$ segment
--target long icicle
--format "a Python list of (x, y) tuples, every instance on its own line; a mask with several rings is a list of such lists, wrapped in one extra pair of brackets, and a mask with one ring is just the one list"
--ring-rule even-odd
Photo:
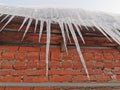
[(43, 30), (44, 21), (42, 20), (40, 21), (40, 25), (39, 38), (39, 42), (40, 44), (41, 37)]
[(15, 16), (11, 16), (7, 22), (5, 24), (0, 30), (0, 32), (8, 25)]
[(49, 64), (48, 66), (49, 62), (48, 60), (49, 58), (48, 59), (49, 55), (49, 51), (50, 43), (50, 39), (51, 33), (50, 35), (51, 29), (51, 22), (48, 20), (46, 23), (47, 34), (46, 47), (46, 76), (48, 76), (48, 72)]
[(66, 23), (64, 23), (66, 32), (67, 34), (68, 39), (71, 44), (71, 41), (69, 33), (68, 27)]
[(76, 47), (78, 53), (82, 64), (84, 68), (88, 78), (89, 80), (90, 78), (86, 64), (83, 56), (79, 45), (78, 40), (73, 28), (72, 24), (69, 22), (68, 21), (68, 25), (73, 38), (75, 43)]
[(38, 19), (36, 19), (35, 24), (34, 32), (35, 34), (37, 30), (38, 20)]
[(29, 18), (27, 18), (25, 17), (23, 22), (19, 29), (17, 30), (20, 31), (26, 22)]
[(29, 29), (30, 26), (32, 22), (32, 19), (30, 18), (25, 31), (24, 33), (21, 41), (23, 41), (24, 38)]
[(68, 53), (66, 40), (64, 29), (64, 27), (63, 22), (59, 21), (59, 25), (62, 33), (63, 40), (66, 52)]
[(78, 33), (84, 44), (85, 44), (85, 41), (81, 32), (79, 28), (75, 22), (74, 25), (75, 26)]

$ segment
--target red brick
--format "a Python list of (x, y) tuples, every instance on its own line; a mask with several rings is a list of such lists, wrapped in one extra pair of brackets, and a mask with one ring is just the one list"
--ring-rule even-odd
[(21, 81), (21, 77), (9, 76), (0, 76), (0, 82), (20, 82)]
[[(76, 82), (85, 82), (89, 81), (89, 80), (87, 76), (80, 75), (78, 76), (74, 76), (74, 77), (73, 81)], [(90, 81), (96, 81), (96, 77), (94, 76), (90, 76)]]
[(49, 70), (49, 75), (77, 75), (81, 74), (80, 70)]
[(80, 69), (84, 67), (82, 66), (81, 61), (76, 62), (78, 61), (73, 61), (73, 69)]
[(87, 60), (93, 60), (94, 58), (93, 54), (91, 53), (83, 53), (84, 59)]
[(35, 47), (31, 46), (33, 47), (29, 46), (21, 46), (19, 50), (20, 51), (26, 51), (37, 52), (38, 51), (39, 52), (40, 51), (40, 47), (34, 46)]
[(48, 77), (42, 76), (24, 76), (24, 82), (47, 82), (48, 81)]
[(120, 62), (113, 62), (113, 66), (116, 67), (120, 67)]
[(110, 81), (111, 80), (110, 76), (99, 75), (98, 77), (97, 75), (97, 81), (103, 82)]
[(2, 51), (0, 49), (0, 60), (2, 60)]
[(72, 68), (72, 64), (71, 61), (64, 61), (66, 62), (62, 62), (62, 68)]
[(72, 76), (66, 76), (68, 75), (64, 76), (51, 76), (49, 77), (51, 82), (71, 82), (72, 80)]
[(26, 52), (16, 52), (16, 55), (15, 56), (17, 60), (26, 60), (27, 59), (26, 54)]
[(0, 86), (0, 90), (5, 90), (5, 87), (3, 85), (1, 88)]
[[(22, 87), (24, 86), (20, 87), (15, 87), (17, 86), (13, 87), (6, 87), (5, 90), (32, 90), (34, 88), (30, 87)], [(0, 90), (1, 90), (1, 89), (0, 88)]]
[(73, 60), (73, 52), (68, 51), (68, 55), (66, 52), (64, 52), (60, 55), (63, 55), (61, 56), (63, 61), (64, 60)]
[(120, 81), (120, 75), (118, 75), (117, 74), (116, 79)]
[(10, 75), (11, 70), (3, 69), (1, 70), (0, 71), (0, 75)]
[(46, 70), (42, 70), (44, 69), (40, 70), (36, 70), (35, 76), (36, 75), (45, 75), (46, 74)]
[(27, 63), (27, 67), (28, 69), (33, 68), (37, 68), (37, 62), (33, 61), (28, 61)]
[(104, 60), (113, 60), (113, 56), (112, 53), (103, 53), (104, 55)]
[(39, 52), (28, 52), (27, 54), (28, 60), (39, 60)]
[(94, 56), (94, 60), (101, 61), (103, 60), (103, 54), (101, 53), (95, 53)]
[(114, 68), (113, 62), (104, 62), (104, 67), (107, 68)]
[(17, 69), (26, 69), (27, 67), (27, 62), (17, 62), (14, 64), (14, 68)]
[(95, 62), (94, 65), (95, 68), (98, 68), (103, 69), (104, 67), (104, 63), (102, 62)]
[(14, 51), (7, 51), (3, 53), (3, 58), (7, 60), (14, 60)]
[[(41, 47), (40, 56), (40, 60), (46, 60), (46, 47)], [(50, 60), (50, 53), (49, 51), (48, 59)]]
[[(92, 70), (88, 70), (89, 75), (98, 75), (102, 74), (102, 70), (100, 69), (94, 69), (96, 70), (90, 69)], [(86, 74), (85, 70), (82, 70), (81, 73), (86, 75)]]
[(1, 68), (4, 69), (12, 69), (12, 67), (13, 63), (11, 62), (2, 62), (1, 64)]
[(44, 69), (46, 67), (46, 63), (45, 60), (40, 60), (40, 61), (37, 66), (38, 69)]
[(5, 46), (0, 46), (0, 49), (3, 49), (9, 51), (14, 51), (18, 50), (19, 46), (7, 46), (3, 45)]
[(50, 48), (51, 56), (51, 60), (60, 60), (61, 53), (60, 52), (60, 48), (58, 47), (52, 47)]
[(11, 73), (11, 75), (17, 76), (30, 75), (35, 75), (35, 71), (33, 70), (12, 70)]
[(34, 90), (57, 90), (53, 88), (55, 87), (35, 87)]
[(60, 68), (60, 62), (58, 61), (52, 61), (48, 64), (50, 64), (50, 68)]
[(105, 75), (113, 75), (112, 71), (109, 69), (104, 69), (103, 71)]
[(115, 53), (114, 56), (115, 61), (116, 60), (120, 60), (120, 53)]
[(86, 64), (87, 68), (94, 68), (94, 63), (93, 65), (92, 61), (87, 61)]
[(119, 75), (120, 74), (120, 70), (112, 70), (113, 73)]

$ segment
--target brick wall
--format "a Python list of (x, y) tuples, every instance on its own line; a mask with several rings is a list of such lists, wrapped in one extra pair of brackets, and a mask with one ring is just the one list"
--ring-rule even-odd
[[(87, 83), (93, 82), (97, 83), (102, 82), (119, 82), (120, 80), (120, 53), (117, 49), (107, 48), (82, 48), (82, 52), (84, 56), (88, 69), (90, 76), (90, 80), (88, 80), (88, 79), (85, 72), (83, 67), (79, 59), (76, 49), (73, 47), (69, 47), (68, 51), (68, 55), (64, 52), (60, 52), (60, 48), (58, 47), (50, 47), (49, 60), (49, 74), (47, 78), (45, 75), (45, 66), (46, 68), (45, 59), (45, 47), (29, 46), (11, 46), (3, 45), (5, 46), (0, 46), (0, 82), (33, 82), (37, 83), (44, 82), (78, 82), (76, 83), (81, 82), (79, 83), (85, 82), (89, 82)], [(40, 90), (41, 87), (20, 87), (20, 90), (34, 90)], [(16, 90), (17, 87), (2, 87), (1, 88), (0, 90), (4, 90), (2, 88), (3, 88), (6, 90)], [(52, 89), (58, 88), (56, 87), (49, 87), (50, 90)], [(45, 90), (47, 90), (48, 89), (44, 89), (45, 87), (42, 88)], [(69, 87), (64, 87), (64, 89), (67, 88)], [(73, 88), (72, 86), (71, 90)]]

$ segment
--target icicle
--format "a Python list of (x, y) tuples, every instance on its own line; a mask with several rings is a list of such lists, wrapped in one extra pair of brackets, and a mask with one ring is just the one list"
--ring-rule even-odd
[(65, 24), (65, 28), (67, 35), (68, 38), (70, 43), (71, 43), (71, 41), (68, 28), (67, 24), (65, 22), (64, 26)]
[(75, 22), (74, 25), (75, 26), (78, 33), (84, 44), (85, 44), (85, 42), (81, 32), (79, 28)]
[(88, 79), (90, 79), (87, 67), (84, 59), (79, 45), (76, 35), (73, 28), (72, 23), (71, 25), (69, 21), (68, 24), (68, 25), (73, 38), (75, 43), (76, 47), (78, 53), (82, 64), (84, 68), (87, 75)]
[(0, 22), (1, 23), (2, 22), (10, 16), (11, 15), (6, 15)]
[(4, 14), (0, 14), (0, 17), (4, 16), (2, 15)]
[(38, 19), (36, 19), (34, 31), (35, 34), (36, 32), (38, 23)]
[(20, 31), (26, 22), (29, 18), (25, 17), (25, 18), (22, 24), (18, 30), (19, 31)]
[(11, 16), (7, 22), (5, 24), (0, 30), (0, 32), (8, 25), (15, 16)]
[(25, 31), (24, 33), (21, 41), (23, 41), (24, 38), (29, 29), (30, 26), (32, 22), (32, 19), (30, 18)]
[(40, 42), (40, 41), (43, 29), (44, 22), (45, 21), (41, 20), (40, 25), (39, 37), (39, 44)]
[(65, 35), (63, 22), (59, 21), (59, 25), (62, 33), (63, 40), (66, 52), (67, 53), (68, 53), (67, 49), (67, 45), (65, 44), (67, 44)]
[(49, 57), (48, 59), (49, 55), (49, 51), (50, 43), (50, 39), (51, 33), (50, 35), (51, 29), (51, 22), (48, 20), (46, 23), (47, 34), (46, 47), (46, 76), (48, 76), (48, 70), (49, 66), (48, 68), (49, 64), (48, 66), (49, 60), (48, 62)]

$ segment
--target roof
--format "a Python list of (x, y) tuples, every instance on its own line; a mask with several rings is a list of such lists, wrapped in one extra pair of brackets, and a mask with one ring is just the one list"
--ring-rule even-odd
[(89, 32), (88, 26), (91, 27), (95, 27), (97, 28), (92, 30), (94, 31), (98, 30), (99, 31), (111, 41), (111, 38), (119, 44), (120, 44), (120, 31), (119, 33), (120, 27), (120, 23), (119, 18), (120, 20), (120, 15), (115, 15), (109, 14), (102, 12), (94, 12), (81, 9), (72, 9), (54, 8), (34, 8), (16, 7), (0, 5), (0, 10), (1, 16), (5, 15), (6, 16), (2, 18), (1, 21), (2, 22), (8, 18), (8, 19), (3, 26), (2, 26), (0, 31), (1, 31), (17, 16), (25, 17), (18, 31), (22, 30), (21, 29), (25, 24), (27, 21), (27, 26), (24, 33), (22, 40), (23, 40), (28, 31), (31, 24), (34, 19), (35, 21), (34, 33), (35, 32), (37, 27), (39, 21), (40, 22), (39, 39), (39, 43), (40, 41), (43, 30), (44, 23), (46, 23), (47, 36), (46, 45), (46, 72), (47, 70), (46, 75), (48, 75), (48, 56), (50, 43), (51, 33), (51, 24), (59, 24), (61, 31), (66, 51), (67, 53), (67, 44), (66, 37), (70, 40), (69, 36), (70, 32), (72, 36), (74, 41), (81, 61), (84, 68), (85, 68), (88, 77), (89, 79), (89, 76), (86, 64), (80, 48), (76, 34), (74, 30), (73, 25), (76, 29), (76, 30), (83, 42), (84, 44), (85, 42), (81, 32), (81, 26), (84, 26)]

